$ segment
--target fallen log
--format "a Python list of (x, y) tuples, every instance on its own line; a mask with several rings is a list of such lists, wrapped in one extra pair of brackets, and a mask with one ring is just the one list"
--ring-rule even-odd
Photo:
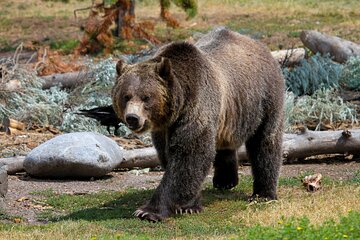
[(6, 167), (7, 173), (9, 174), (13, 174), (24, 171), (23, 163), (25, 158), (25, 156), (18, 156), (16, 157), (4, 158), (0, 158), (0, 165), (4, 164)]
[[(305, 130), (298, 134), (284, 134), (283, 141), (283, 159), (285, 160), (302, 159), (307, 157), (325, 154), (360, 154), (360, 129), (353, 129), (355, 130), (337, 131), (313, 131)], [(143, 168), (160, 166), (160, 163), (156, 155), (156, 150), (152, 147), (147, 148), (128, 150), (124, 150), (123, 157), (123, 161), (115, 169), (140, 167)], [(24, 171), (23, 164), (25, 157), (21, 156), (8, 158), (0, 158), (0, 164), (3, 163), (8, 166), (8, 174), (13, 174), (17, 172)], [(237, 154), (239, 160), (242, 161), (247, 160), (246, 148), (243, 146), (238, 149)]]
[(143, 148), (139, 149), (127, 150), (124, 151), (123, 160), (116, 168), (120, 169), (121, 168), (132, 168), (137, 167), (146, 168), (155, 167), (160, 165), (155, 148), (151, 147), (147, 148)]
[(324, 154), (334, 154), (338, 153), (345, 154), (356, 154), (360, 153), (360, 129), (353, 130), (337, 131), (310, 131), (305, 129), (302, 133), (298, 134), (285, 134), (283, 142), (283, 157), (286, 159), (291, 159), (304, 158), (317, 155)]
[[(343, 131), (310, 131), (306, 129), (298, 134), (284, 134), (283, 141), (283, 159), (285, 160), (302, 159), (308, 157), (325, 154), (360, 154), (360, 129), (356, 129)], [(156, 156), (156, 152), (154, 148), (145, 148), (143, 149), (138, 149), (130, 150), (124, 153), (124, 161), (118, 166), (123, 166), (123, 168), (142, 167), (144, 163), (148, 167), (153, 167), (159, 165), (159, 162)], [(245, 146), (241, 146), (237, 152), (237, 156), (240, 161), (248, 160)]]
[[(284, 134), (283, 141), (283, 160), (302, 159), (308, 157), (325, 154), (360, 154), (360, 129), (353, 129), (355, 130), (337, 131), (313, 131), (305, 130), (298, 134)], [(159, 162), (156, 156), (156, 152), (154, 148), (146, 148), (142, 149), (129, 150), (133, 152), (128, 154), (124, 152), (124, 161), (119, 166), (119, 168), (146, 167), (154, 167), (159, 165)], [(237, 152), (237, 156), (240, 161), (248, 160), (245, 146), (241, 146)]]
[(20, 51), (18, 52), (4, 52), (0, 53), (0, 59), (16, 59), (17, 63), (35, 63), (37, 60), (37, 51)]
[[(115, 169), (133, 168), (137, 167), (146, 168), (155, 167), (161, 165), (157, 158), (156, 151), (154, 148), (150, 147), (148, 148), (137, 149), (129, 150), (124, 150), (123, 156), (123, 160)], [(25, 156), (15, 156), (17, 157), (0, 158), (0, 164), (6, 164), (8, 174), (13, 174), (24, 171), (23, 163), (25, 159)]]
[(305, 58), (306, 53), (304, 48), (297, 48), (293, 49), (289, 49), (285, 50), (273, 51), (271, 53), (274, 58), (278, 61), (281, 66), (293, 66), (300, 62), (301, 60)]
[(314, 53), (329, 54), (333, 57), (335, 62), (343, 63), (347, 61), (350, 57), (355, 56), (360, 56), (360, 45), (350, 41), (342, 39), (338, 37), (329, 35), (315, 31), (311, 30), (306, 30), (301, 32), (300, 38), (304, 45), (308, 48)]
[(72, 88), (78, 85), (83, 82), (90, 81), (92, 78), (93, 73), (90, 71), (80, 71), (78, 72), (71, 72), (59, 74), (55, 74), (41, 77), (44, 81), (42, 88), (44, 89), (48, 89), (54, 86), (61, 86), (61, 88)]

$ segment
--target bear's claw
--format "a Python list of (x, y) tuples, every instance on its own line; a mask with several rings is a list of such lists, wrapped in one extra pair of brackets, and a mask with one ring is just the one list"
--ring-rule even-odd
[(181, 214), (179, 215), (186, 214), (197, 214), (201, 212), (202, 210), (202, 208), (200, 207), (194, 207), (190, 208), (180, 208), (175, 210), (175, 214)]
[(145, 210), (138, 209), (132, 214), (135, 216), (141, 219), (142, 220), (146, 220), (152, 222), (158, 222), (164, 219), (159, 215), (154, 213), (143, 211)]

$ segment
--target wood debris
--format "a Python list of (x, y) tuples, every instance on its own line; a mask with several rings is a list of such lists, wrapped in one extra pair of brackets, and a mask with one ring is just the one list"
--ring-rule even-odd
[(318, 191), (321, 187), (321, 181), (322, 175), (319, 173), (316, 174), (307, 176), (306, 176), (301, 180), (304, 186), (308, 192), (313, 192)]

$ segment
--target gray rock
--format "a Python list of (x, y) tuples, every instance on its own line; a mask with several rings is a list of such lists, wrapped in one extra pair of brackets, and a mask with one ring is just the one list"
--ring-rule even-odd
[(40, 177), (66, 178), (91, 177), (98, 177), (103, 176), (113, 170), (123, 159), (123, 152), (122, 148), (118, 146), (116, 142), (105, 136), (97, 133), (87, 132), (80, 132), (76, 133), (69, 133), (58, 136), (40, 145), (31, 151), (26, 157), (24, 161), (24, 167), (27, 173), (33, 176)]
[(4, 208), (5, 210), (5, 205), (4, 201), (8, 188), (8, 179), (6, 166), (4, 164), (0, 163), (0, 213)]

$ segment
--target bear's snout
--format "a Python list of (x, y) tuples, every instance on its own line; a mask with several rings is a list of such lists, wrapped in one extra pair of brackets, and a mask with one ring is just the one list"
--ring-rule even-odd
[(135, 101), (129, 101), (124, 112), (123, 118), (127, 125), (129, 129), (136, 133), (140, 133), (145, 131), (149, 129), (146, 123), (147, 121), (147, 115), (144, 109), (144, 104), (143, 102), (134, 100)]
[(140, 121), (139, 123), (140, 117), (138, 115), (134, 114), (127, 114), (125, 119), (127, 124), (130, 129), (135, 130), (139, 128), (140, 126)]

